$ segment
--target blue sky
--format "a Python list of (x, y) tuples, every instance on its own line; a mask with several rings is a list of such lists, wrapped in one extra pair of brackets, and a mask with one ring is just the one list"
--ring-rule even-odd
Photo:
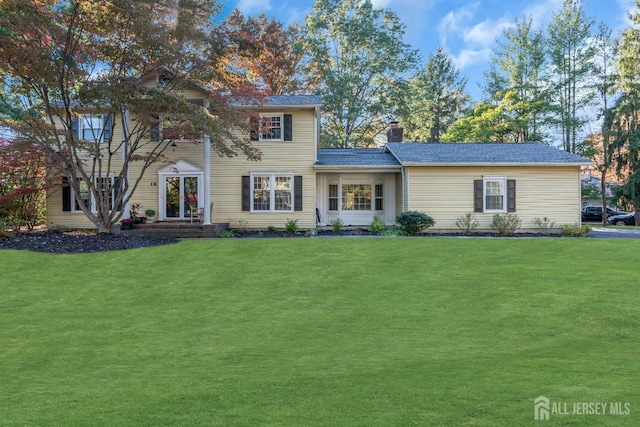
[[(483, 71), (487, 69), (490, 60), (491, 50), (495, 45), (495, 40), (507, 26), (512, 25), (515, 19), (524, 15), (531, 16), (536, 27), (549, 21), (562, 7), (562, 0), (372, 0), (374, 6), (388, 8), (396, 12), (406, 27), (405, 41), (420, 52), (424, 63), (430, 54), (439, 46), (443, 46), (448, 54), (452, 57), (463, 74), (468, 79), (467, 90), (475, 100), (479, 100), (481, 93), (478, 84), (483, 80)], [(303, 24), (306, 15), (311, 11), (315, 0), (221, 0), (225, 7), (224, 15), (234, 8), (242, 10), (247, 15), (255, 15), (264, 13), (288, 24), (294, 21)], [(627, 14), (635, 5), (634, 0), (583, 0), (586, 14), (597, 22), (602, 21), (617, 32), (627, 25)]]

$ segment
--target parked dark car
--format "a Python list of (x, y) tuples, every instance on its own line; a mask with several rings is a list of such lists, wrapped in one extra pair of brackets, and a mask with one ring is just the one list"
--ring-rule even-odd
[(636, 215), (635, 211), (630, 213), (619, 215), (613, 216), (608, 218), (608, 223), (614, 225), (636, 225)]
[[(582, 211), (582, 221), (602, 221), (602, 206), (585, 206)], [(617, 211), (607, 207), (607, 217), (622, 215), (627, 214), (627, 212)]]

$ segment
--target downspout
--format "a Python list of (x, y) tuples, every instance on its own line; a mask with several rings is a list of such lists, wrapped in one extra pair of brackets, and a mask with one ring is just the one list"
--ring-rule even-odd
[(317, 164), (318, 160), (318, 152), (320, 127), (319, 123), (320, 119), (320, 108), (315, 106), (314, 113), (315, 118), (314, 123), (314, 133), (315, 139), (314, 143), (315, 157), (315, 161)]
[[(204, 206), (202, 206), (204, 215), (203, 216), (203, 225), (211, 225), (211, 159), (211, 152), (210, 135), (205, 133), (203, 136), (204, 154)], [(205, 99), (203, 102), (203, 108), (207, 110), (207, 114), (210, 107), (210, 101)]]

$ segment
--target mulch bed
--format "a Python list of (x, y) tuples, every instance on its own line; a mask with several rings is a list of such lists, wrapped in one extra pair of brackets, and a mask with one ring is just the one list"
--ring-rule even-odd
[(49, 253), (85, 253), (129, 249), (148, 247), (176, 243), (180, 239), (139, 235), (112, 234), (100, 235), (95, 233), (87, 232), (36, 231), (31, 232), (24, 232), (12, 233), (8, 239), (0, 242), (0, 249), (28, 250)]

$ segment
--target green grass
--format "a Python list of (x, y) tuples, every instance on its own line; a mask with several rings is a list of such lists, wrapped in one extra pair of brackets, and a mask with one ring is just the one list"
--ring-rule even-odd
[[(390, 425), (522, 426), (526, 425), (633, 426), (640, 424), (640, 272), (637, 267), (639, 246), (634, 240), (546, 239), (479, 239), (422, 238), (348, 239), (196, 240), (169, 246), (99, 254), (53, 255), (0, 250), (2, 273), (0, 280), (0, 425), (122, 426), (183, 425), (367, 426)], [(626, 416), (553, 415), (546, 423), (533, 420), (533, 400), (540, 395), (571, 406), (573, 402), (629, 402), (631, 413)]]

